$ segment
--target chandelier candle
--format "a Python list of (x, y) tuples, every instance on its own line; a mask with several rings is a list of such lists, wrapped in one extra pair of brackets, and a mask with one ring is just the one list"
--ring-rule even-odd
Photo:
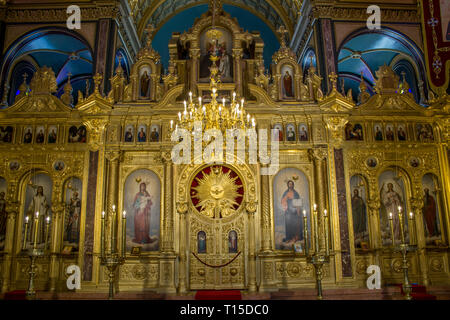
[(319, 251), (319, 237), (318, 221), (317, 206), (318, 205), (314, 204), (313, 212), (314, 230), (315, 248), (315, 252), (318, 253)]
[(413, 237), (414, 233), (415, 235), (415, 224), (413, 212), (410, 212), (409, 219), (409, 224), (410, 228), (409, 239), (410, 245), (412, 245), (414, 244)]
[(125, 257), (126, 249), (126, 211), (123, 211), (122, 220), (122, 256)]
[(115, 226), (116, 212), (116, 208), (114, 204), (112, 207), (113, 213), (112, 211), (111, 226), (111, 230), (112, 228), (111, 235), (111, 253), (115, 253), (116, 249), (116, 231)]
[(402, 211), (402, 209), (399, 205), (398, 209), (399, 211), (398, 216), (399, 214), (399, 220), (400, 232), (402, 244), (405, 243), (404, 225), (404, 221)]
[(324, 221), (325, 245), (326, 254), (328, 257), (329, 253), (329, 235), (328, 222), (328, 218), (327, 211), (325, 208), (324, 213)]
[(46, 219), (46, 228), (45, 239), (45, 243), (44, 250), (47, 250), (48, 243), (49, 231), (50, 222), (50, 218), (49, 215)]

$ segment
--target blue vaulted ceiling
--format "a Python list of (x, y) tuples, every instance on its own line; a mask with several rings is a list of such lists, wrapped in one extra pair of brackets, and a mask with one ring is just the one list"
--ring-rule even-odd
[[(174, 16), (170, 19), (162, 26), (160, 28), (153, 38), (152, 45), (160, 54), (164, 67), (167, 69), (169, 57), (168, 44), (173, 32), (178, 32), (182, 33), (189, 30), (193, 25), (195, 20), (209, 9), (207, 5), (198, 5), (184, 10)], [(244, 9), (231, 5), (224, 5), (223, 9), (233, 17), (237, 18), (239, 25), (245, 30), (250, 31), (259, 31), (264, 42), (264, 60), (267, 68), (270, 64), (272, 55), (278, 50), (280, 45), (278, 40), (272, 30), (268, 25), (255, 15)]]
[[(93, 66), (92, 52), (86, 43), (80, 39), (68, 33), (61, 30), (47, 30), (43, 29), (34, 31), (18, 40), (11, 46), (6, 55), (4, 60), (7, 62), (4, 67), (9, 68), (15, 66), (21, 66), (17, 62), (25, 60), (37, 67), (50, 66), (55, 73), (58, 86), (58, 90), (57, 95), (60, 96), (63, 92), (63, 88), (67, 81), (70, 74), (75, 100), (77, 100), (78, 89), (84, 92), (87, 79), (92, 78)], [(22, 72), (15, 67), (11, 77), (20, 77), (17, 79), (10, 79), (15, 86), (23, 82)], [(10, 99), (10, 104), (14, 102), (14, 97), (18, 88), (11, 88), (13, 94)], [(3, 74), (5, 74), (7, 70), (3, 70)]]

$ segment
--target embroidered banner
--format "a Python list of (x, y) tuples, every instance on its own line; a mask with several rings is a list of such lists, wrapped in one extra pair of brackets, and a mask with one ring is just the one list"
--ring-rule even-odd
[(450, 0), (423, 0), (423, 25), (425, 37), (426, 55), (430, 79), (433, 85), (437, 87), (441, 87), (445, 85), (445, 89), (447, 88), (450, 70)]

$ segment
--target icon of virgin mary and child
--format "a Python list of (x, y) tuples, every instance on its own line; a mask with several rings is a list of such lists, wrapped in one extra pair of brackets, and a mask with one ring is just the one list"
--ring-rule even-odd
[(139, 244), (145, 244), (154, 242), (155, 240), (150, 238), (150, 227), (151, 207), (153, 203), (150, 195), (147, 191), (147, 187), (146, 183), (141, 183), (139, 187), (139, 191), (136, 195), (134, 199), (133, 205), (134, 215), (134, 237), (132, 241)]

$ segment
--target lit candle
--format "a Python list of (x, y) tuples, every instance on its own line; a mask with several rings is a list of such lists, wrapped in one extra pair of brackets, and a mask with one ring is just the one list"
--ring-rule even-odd
[(401, 207), (399, 207), (399, 211), (398, 215), (399, 219), (400, 232), (402, 244), (406, 243), (405, 242), (404, 226), (404, 222), (403, 215), (401, 212)]
[(244, 99), (241, 99), (241, 107), (243, 107), (244, 103)]
[(393, 215), (391, 211), (389, 214), (389, 220), (391, 232), (392, 247), (393, 245), (394, 247), (395, 243), (394, 229), (393, 224)]
[(219, 114), (220, 116), (222, 112), (222, 108), (220, 105), (219, 107)]
[(303, 225), (304, 241), (305, 255), (308, 256), (308, 234), (307, 223), (307, 219), (306, 210), (303, 210)]
[(319, 236), (318, 221), (318, 217), (317, 212), (315, 209), (313, 214), (314, 226), (314, 230), (315, 248), (315, 252), (318, 253), (319, 251)]
[(46, 219), (46, 228), (45, 241), (45, 245), (44, 250), (48, 249), (47, 248), (48, 243), (49, 231), (50, 222), (50, 218), (49, 215)]
[(36, 249), (37, 247), (38, 233), (39, 217), (39, 212), (36, 212), (35, 217), (35, 227), (34, 240), (33, 249)]
[(206, 109), (204, 105), (202, 108), (202, 110), (204, 115), (206, 115)]
[(184, 101), (184, 107), (185, 113), (187, 110), (187, 103), (185, 99)]
[(190, 100), (191, 104), (192, 102), (192, 92), (189, 92)]
[(28, 232), (28, 228), (29, 218), (27, 215), (25, 218), (25, 227), (24, 238), (22, 250), (25, 250), (26, 246)]
[(250, 122), (250, 114), (247, 114), (247, 122)]
[(122, 257), (125, 257), (126, 253), (126, 211), (123, 211), (122, 222)]
[(329, 256), (329, 227), (327, 211), (325, 208), (324, 213), (324, 220), (325, 238), (325, 246), (326, 256)]
[(178, 113), (179, 121), (181, 121), (181, 112)]
[(170, 127), (172, 130), (173, 126), (173, 120), (171, 120), (170, 123)]
[(409, 218), (410, 220), (410, 233), (409, 238), (411, 246), (414, 242), (413, 241), (413, 236), (415, 236), (415, 224), (413, 212), (410, 212)]
[(203, 98), (199, 97), (199, 106), (202, 106), (202, 99)]
[(233, 92), (233, 102), (235, 100), (236, 96), (236, 92)]
[(314, 204), (313, 207), (313, 211), (316, 211), (317, 209), (317, 204)]
[(112, 207), (113, 212), (115, 212), (116, 208), (115, 204), (114, 206), (113, 204)]
[(113, 205), (113, 213), (111, 217), (111, 253), (115, 253), (116, 247), (116, 242), (115, 225), (115, 221), (116, 217), (115, 210), (115, 205)]
[(105, 227), (105, 213), (103, 210), (101, 220), (101, 256), (104, 257), (104, 245)]

